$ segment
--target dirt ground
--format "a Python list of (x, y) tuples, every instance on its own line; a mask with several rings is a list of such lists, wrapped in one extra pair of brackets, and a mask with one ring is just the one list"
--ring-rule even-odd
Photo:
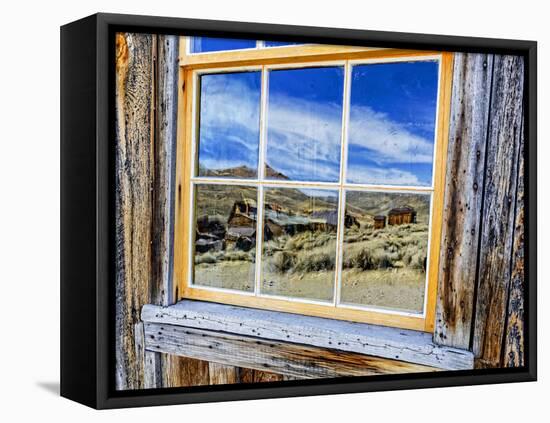
[[(425, 272), (405, 268), (401, 269), (392, 269), (363, 271), (356, 269), (345, 269), (342, 273), (342, 280), (341, 303), (356, 304), (409, 312), (421, 312), (424, 300)], [(280, 274), (271, 274), (265, 272), (262, 285), (262, 292), (272, 295), (280, 295), (326, 301), (332, 301), (334, 271), (318, 271), (301, 275), (292, 273)], [(238, 261), (222, 261), (214, 265), (210, 264), (200, 264), (195, 267), (197, 284), (215, 287), (248, 291), (253, 291), (254, 269), (253, 263)]]

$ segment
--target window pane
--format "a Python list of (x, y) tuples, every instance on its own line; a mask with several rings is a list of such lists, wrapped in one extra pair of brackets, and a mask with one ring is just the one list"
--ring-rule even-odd
[(375, 184), (431, 186), (438, 84), (438, 63), (434, 61), (373, 64), (354, 66), (352, 70), (347, 178), (349, 182)]
[(346, 195), (346, 210), (352, 218), (347, 223), (344, 232), (341, 298), (341, 303), (358, 304), (419, 313), (422, 312), (425, 292), (429, 223), (430, 194), (412, 194), (348, 191)]
[(256, 40), (238, 39), (217, 38), (203, 37), (191, 37), (191, 53), (201, 53), (219, 51), (223, 51), (254, 48), (256, 47)]
[(260, 108), (261, 76), (260, 72), (240, 72), (242, 73), (205, 74), (200, 77), (199, 158), (198, 175), (203, 176), (253, 178), (257, 176), (258, 157)]
[(336, 234), (338, 219), (338, 191), (279, 188), (266, 188), (264, 208), (264, 241), (262, 267), (262, 281), (261, 292), (267, 294), (310, 299), (332, 301), (335, 276)]
[(296, 42), (276, 41), (264, 41), (264, 46), (267, 47), (273, 47), (286, 46), (301, 45), (305, 43)]
[(254, 291), (256, 220), (256, 209), (257, 189), (253, 187), (243, 187), (220, 185), (197, 185), (195, 189), (196, 206), (195, 211), (195, 230), (194, 283), (199, 285), (247, 291)]
[(266, 174), (267, 178), (306, 181), (339, 181), (342, 109), (343, 83), (344, 72), (342, 67), (327, 67), (325, 68), (316, 68), (270, 71), (269, 78), (268, 114), (267, 121), (268, 128), (267, 137)]

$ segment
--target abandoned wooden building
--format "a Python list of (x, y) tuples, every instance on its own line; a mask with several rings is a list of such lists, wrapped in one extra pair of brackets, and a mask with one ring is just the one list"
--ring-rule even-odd
[(383, 229), (386, 225), (386, 216), (382, 215), (377, 215), (373, 217), (374, 223), (374, 229)]
[(391, 209), (388, 213), (388, 225), (398, 225), (416, 223), (417, 213), (413, 207), (407, 206), (400, 207)]

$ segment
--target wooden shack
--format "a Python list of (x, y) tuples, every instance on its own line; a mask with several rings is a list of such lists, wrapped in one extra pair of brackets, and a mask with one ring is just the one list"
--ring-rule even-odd
[(374, 229), (383, 229), (386, 225), (386, 216), (382, 215), (377, 215), (373, 217), (374, 223)]
[[(117, 263), (121, 263), (116, 272), (116, 390), (180, 387), (360, 375), (370, 375), (497, 367), (522, 367), (525, 363), (524, 326), (524, 208), (522, 107), (524, 72), (523, 57), (475, 53), (443, 53), (443, 60), (449, 60), (449, 84), (444, 92), (449, 94), (448, 141), (440, 254), (434, 326), (430, 331), (398, 330), (373, 324), (359, 334), (356, 323), (337, 321), (328, 329), (308, 323), (318, 319), (259, 310), (251, 321), (248, 310), (219, 304), (184, 300), (172, 278), (171, 259), (177, 246), (170, 241), (178, 230), (170, 216), (186, 214), (180, 194), (182, 180), (173, 174), (177, 128), (172, 119), (188, 84), (178, 83), (180, 37), (120, 32), (117, 36), (116, 115), (116, 148), (125, 154), (117, 154), (116, 227)], [(389, 225), (415, 221), (414, 209), (390, 214)], [(224, 321), (223, 331), (213, 325)], [(155, 195), (150, 194), (153, 180)]]
[(400, 207), (391, 209), (388, 213), (388, 225), (396, 225), (409, 224), (416, 223), (417, 212), (411, 206), (407, 206)]

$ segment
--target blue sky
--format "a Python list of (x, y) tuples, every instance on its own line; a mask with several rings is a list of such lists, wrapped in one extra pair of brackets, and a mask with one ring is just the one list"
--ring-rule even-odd
[(425, 62), (391, 63), (362, 65), (353, 67), (350, 106), (350, 121), (348, 147), (348, 178), (350, 182), (383, 184), (383, 183), (423, 185), (431, 185), (437, 97), (438, 69), (437, 61)]
[(238, 39), (234, 39), (203, 37), (191, 37), (191, 52), (195, 53), (242, 49), (251, 48), (256, 48), (256, 40)]
[(199, 166), (210, 169), (225, 169), (242, 166), (257, 170), (258, 162), (261, 76), (260, 72), (241, 72), (243, 73), (209, 74), (201, 76), (200, 118), (199, 141)]
[[(256, 40), (242, 39), (212, 38), (214, 37), (191, 37), (191, 53), (201, 53), (219, 51), (226, 51), (240, 49), (256, 48)], [(264, 47), (275, 47), (291, 45), (298, 45), (304, 43), (281, 41), (264, 41)]]
[[(341, 132), (333, 123), (342, 117), (342, 108), (344, 71), (342, 67), (327, 67), (287, 70), (275, 70), (270, 72), (269, 80), (266, 163), (292, 180), (337, 182), (339, 177)], [(294, 110), (300, 110), (299, 114), (294, 114)]]
[[(427, 186), (431, 184), (437, 95), (438, 62), (410, 62), (360, 65), (354, 66), (352, 75), (348, 140), (348, 182), (379, 184)], [(343, 67), (325, 67), (288, 70), (272, 70), (269, 75), (266, 161), (273, 168), (294, 180), (321, 181), (337, 181), (339, 177), (342, 118)], [(234, 74), (206, 75), (202, 77), (201, 114), (199, 159), (202, 166), (221, 169), (243, 165), (252, 168), (257, 168), (259, 133), (260, 86), (259, 71)]]

